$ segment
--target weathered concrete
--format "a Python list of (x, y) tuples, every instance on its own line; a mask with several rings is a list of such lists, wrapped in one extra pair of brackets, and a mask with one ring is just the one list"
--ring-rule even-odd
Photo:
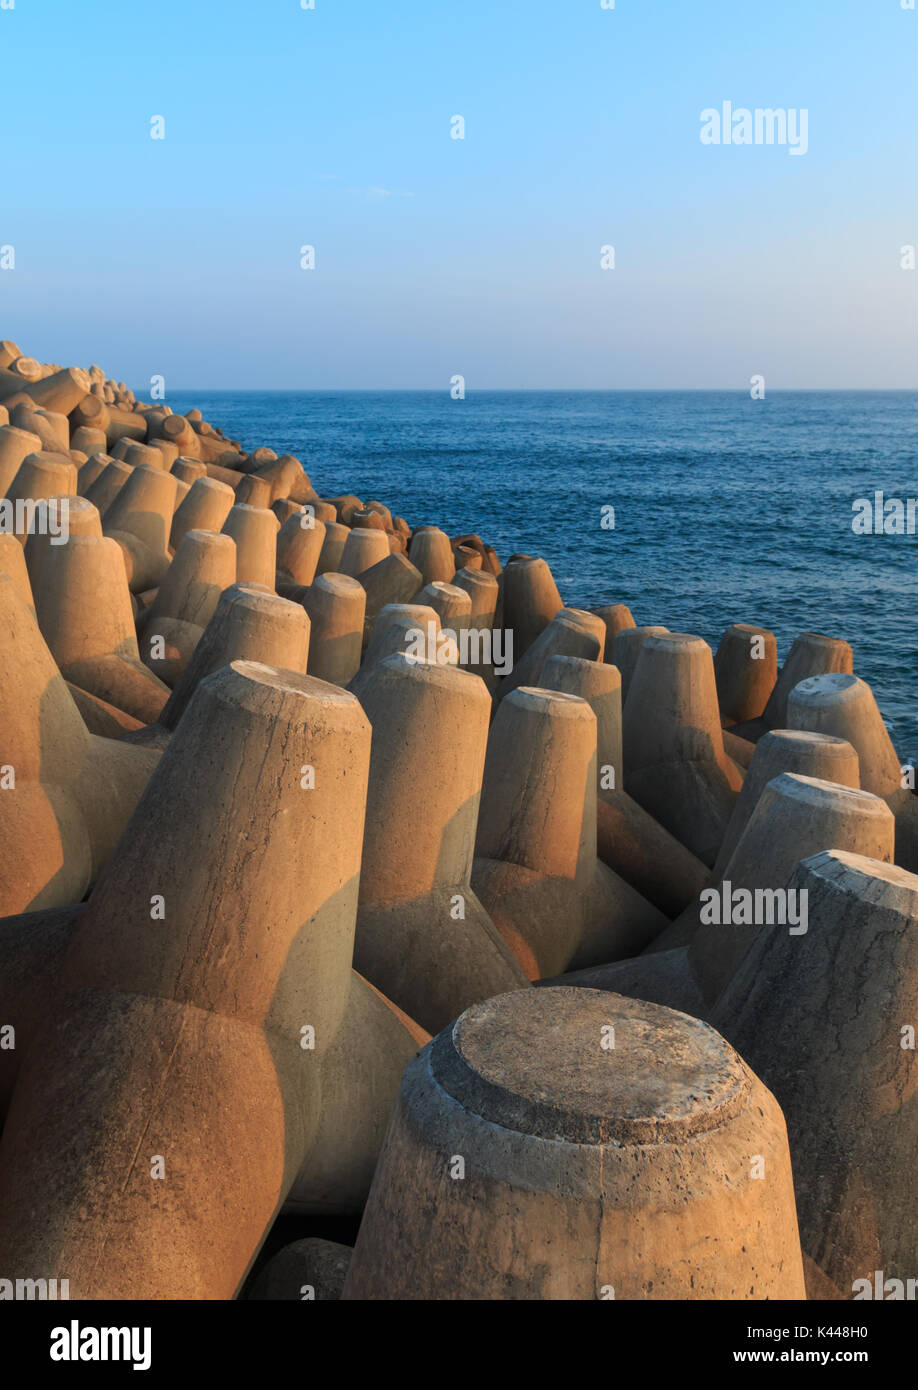
[(623, 628), (617, 633), (612, 643), (611, 651), (607, 653), (607, 659), (619, 669), (621, 675), (623, 708), (629, 690), (631, 681), (643, 644), (649, 637), (669, 634), (669, 629), (659, 625), (637, 627), (633, 626)]
[(519, 660), (563, 605), (549, 566), (542, 558), (518, 557), (510, 560), (503, 572), (501, 597), (502, 623), (513, 630), (515, 659)]
[[(398, 652), (379, 661), (360, 690), (360, 700), (374, 730), (354, 963), (356, 969), (423, 1027), (434, 1031), (473, 1002), (504, 990), (526, 986), (527, 979), (469, 886), (491, 702), (481, 680), (455, 667), (415, 661)], [(424, 778), (424, 796), (416, 793), (419, 774)]]
[(720, 881), (766, 785), (781, 773), (792, 773), (856, 789), (860, 788), (859, 764), (857, 754), (851, 744), (842, 738), (796, 730), (773, 730), (765, 733), (757, 743), (725, 834), (712, 874), (713, 881)]
[[(236, 1292), (307, 1150), (318, 1119), (316, 1061), (329, 1049), (346, 1012), (370, 733), (357, 702), (336, 687), (250, 663), (238, 663), (203, 682), (138, 806), (132, 825), (79, 921), (67, 954), (55, 1020), (22, 1065), (0, 1148), (0, 1265), (69, 1277), (72, 1297), (229, 1298)], [(315, 784), (305, 791), (290, 746), (307, 750), (315, 765)], [(163, 898), (163, 920), (151, 922), (151, 891)], [(301, 1029), (313, 1028), (315, 1049), (303, 1051)], [(72, 1156), (62, 1172), (57, 1155), (63, 1148)]]
[(521, 687), (503, 702), (494, 721), (488, 743), (472, 885), (529, 979), (556, 974), (573, 962), (584, 965), (636, 953), (667, 924), (662, 914), (597, 859), (596, 809), (597, 803), (596, 718), (587, 701), (565, 693)]
[(788, 720), (791, 727), (829, 734), (848, 740), (857, 751), (861, 786), (886, 800), (896, 819), (896, 863), (911, 872), (918, 872), (918, 800), (906, 786), (901, 765), (869, 685), (851, 674), (836, 673), (808, 678), (795, 686), (788, 699)]
[(0, 668), (17, 673), (15, 681), (0, 681), (0, 766), (5, 787), (0, 792), (0, 839), (5, 849), (0, 861), (0, 916), (74, 903), (83, 896), (114, 848), (157, 760), (157, 753), (90, 735), (39, 630), (34, 611), (24, 602), (12, 580), (0, 574)]
[(196, 647), (192, 657), (178, 679), (160, 717), (160, 723), (168, 730), (175, 729), (199, 683), (206, 677), (235, 661), (253, 661), (302, 674), (306, 673), (310, 641), (310, 621), (303, 608), (257, 586), (237, 583), (230, 586), (221, 594), (213, 615)]
[(311, 626), (309, 674), (341, 686), (347, 686), (359, 670), (363, 640), (366, 593), (359, 581), (339, 573), (329, 573), (316, 577), (311, 585), (301, 593), (299, 600), (309, 617)]
[(814, 633), (804, 633), (795, 639), (790, 652), (781, 669), (761, 718), (739, 723), (734, 732), (755, 742), (769, 729), (789, 727), (788, 700), (791, 692), (798, 683), (812, 676), (834, 672), (851, 673), (853, 669), (853, 651), (847, 642)]
[(373, 626), (383, 607), (392, 604), (405, 604), (413, 602), (423, 586), (421, 572), (403, 554), (390, 554), (361, 573), (359, 580), (366, 593), (364, 624), (364, 644), (369, 640)]
[(571, 656), (590, 661), (602, 662), (604, 653), (605, 627), (601, 619), (585, 610), (562, 607), (521, 655), (517, 650), (514, 637), (513, 670), (499, 683), (494, 700), (501, 701), (514, 690), (523, 686), (541, 686), (547, 663), (555, 656)]
[(705, 864), (713, 866), (742, 781), (742, 774), (724, 751), (711, 650), (700, 637), (678, 634), (651, 636), (643, 643), (625, 705), (623, 719), (625, 783), (631, 796)]
[(235, 494), (230, 487), (205, 475), (191, 482), (189, 491), (176, 510), (173, 519), (170, 534), (170, 545), (176, 551), (186, 532), (193, 530), (221, 532), (235, 501)]
[(276, 550), (279, 525), (277, 518), (269, 509), (250, 506), (243, 503), (236, 503), (229, 512), (222, 528), (223, 533), (231, 537), (236, 543), (236, 576), (239, 583), (257, 584), (273, 590), (276, 577)]
[[(747, 890), (753, 905), (751, 914), (734, 907), (732, 921), (709, 920), (713, 913), (700, 908), (698, 928), (688, 947), (688, 960), (707, 1003), (712, 1004), (724, 989), (765, 924), (755, 908), (754, 892), (762, 889), (771, 899), (764, 904), (766, 913), (782, 913), (783, 891), (800, 859), (831, 847), (892, 863), (895, 823), (886, 803), (871, 793), (785, 772), (767, 784), (725, 869), (721, 890), (729, 885), (733, 894)], [(723, 891), (718, 909), (722, 917)]]
[(292, 1243), (281, 1250), (270, 1259), (259, 1272), (248, 1295), (249, 1299), (255, 1301), (335, 1301), (340, 1299), (352, 1253), (351, 1247), (315, 1237), (310, 1237)]
[(230, 536), (213, 531), (189, 530), (184, 535), (152, 603), (146, 608), (138, 621), (137, 628), (143, 661), (168, 687), (172, 687), (190, 660), (206, 626), (215, 612), (221, 593), (236, 582), (236, 546)]
[(777, 642), (774, 634), (765, 628), (737, 622), (725, 630), (714, 658), (715, 677), (722, 722), (728, 726), (756, 719), (762, 715), (773, 691), (777, 678)]
[[(345, 1284), (343, 1299), (721, 1299), (804, 1298), (804, 1284), (785, 1125), (776, 1100), (723, 1039), (704, 1023), (656, 1006), (585, 989), (540, 989), (487, 1000), (446, 1029), (407, 1067)], [(764, 1162), (765, 1180), (756, 1180), (755, 1156)], [(614, 1047), (602, 1045), (614, 1029)]]
[(106, 510), (103, 519), (103, 531), (118, 542), (124, 553), (129, 584), (132, 592), (139, 593), (156, 586), (162, 581), (172, 559), (168, 543), (173, 519), (176, 478), (158, 468), (141, 466), (133, 469)]
[(809, 895), (808, 933), (793, 938), (778, 926), (762, 932), (716, 1007), (713, 1020), (772, 1089), (787, 1118), (802, 1243), (807, 1254), (850, 1300), (853, 1282), (882, 1270), (888, 1278), (914, 1278), (918, 1226), (911, 1179), (918, 1142), (918, 1115), (914, 1101), (918, 1076), (913, 1037), (918, 1003), (918, 878), (899, 868), (834, 849), (804, 860), (795, 872), (790, 886)]
[(40, 630), (62, 675), (84, 690), (146, 724), (156, 721), (168, 698), (169, 690), (140, 660), (122, 551), (113, 539), (91, 535), (72, 535), (65, 546), (48, 546), (36, 591), (36, 609)]
[(277, 535), (276, 567), (278, 581), (309, 587), (315, 579), (317, 566), (325, 538), (325, 524), (306, 511), (298, 511), (282, 524)]
[(448, 536), (437, 527), (423, 527), (416, 531), (412, 537), (408, 552), (408, 557), (413, 565), (421, 572), (423, 586), (435, 581), (451, 583), (455, 574), (455, 564)]

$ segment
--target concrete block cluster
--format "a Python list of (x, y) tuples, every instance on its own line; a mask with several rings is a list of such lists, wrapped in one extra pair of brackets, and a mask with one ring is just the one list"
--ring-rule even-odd
[[(918, 1276), (918, 1227), (912, 1181), (918, 1134), (918, 803), (847, 641), (805, 632), (780, 667), (773, 633), (736, 621), (718, 644), (637, 620), (621, 602), (590, 611), (566, 606), (545, 557), (497, 554), (478, 534), (455, 535), (351, 494), (321, 496), (299, 458), (231, 440), (199, 414), (143, 402), (101, 370), (45, 365), (0, 342), (0, 1275), (66, 1281), (72, 1299), (579, 1300), (850, 1298), (859, 1281)], [(329, 1220), (352, 1232), (350, 1241), (328, 1239)]]

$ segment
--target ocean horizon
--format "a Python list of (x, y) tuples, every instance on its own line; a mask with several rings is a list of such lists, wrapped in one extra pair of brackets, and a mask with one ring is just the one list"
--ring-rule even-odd
[[(855, 501), (881, 491), (889, 499), (918, 495), (913, 459), (918, 391), (769, 391), (762, 401), (736, 390), (609, 390), (471, 390), (457, 401), (445, 390), (193, 390), (168, 392), (166, 402), (178, 413), (194, 407), (247, 449), (262, 445), (299, 457), (322, 497), (348, 492), (383, 502), (412, 525), (438, 524), (451, 533), (476, 532), (496, 547), (503, 563), (511, 553), (541, 554), (550, 564), (566, 604), (581, 607), (626, 602), (639, 625), (658, 624), (703, 636), (715, 650), (725, 628), (735, 621), (762, 624), (776, 633), (782, 660), (796, 635), (811, 630), (846, 639), (854, 647), (856, 672), (871, 684), (902, 760), (918, 756), (918, 715), (915, 711), (918, 653), (913, 633), (915, 535), (857, 535), (852, 528)], [(602, 528), (603, 507), (614, 507), (614, 529)]]

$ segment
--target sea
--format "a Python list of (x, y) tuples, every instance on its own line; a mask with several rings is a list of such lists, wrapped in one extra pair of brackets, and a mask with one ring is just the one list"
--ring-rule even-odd
[(321, 497), (347, 493), (381, 501), (412, 525), (437, 524), (452, 535), (475, 531), (505, 559), (514, 552), (543, 556), (550, 565), (566, 605), (582, 607), (625, 602), (638, 623), (701, 635), (715, 648), (725, 627), (736, 621), (763, 625), (776, 633), (781, 660), (798, 632), (815, 631), (846, 639), (853, 645), (856, 673), (870, 683), (902, 761), (918, 761), (918, 535), (855, 533), (853, 519), (882, 492), (888, 515), (918, 495), (918, 392), (770, 392), (760, 401), (743, 392), (473, 391), (456, 400), (447, 391), (170, 391), (166, 402), (179, 413), (193, 406), (248, 449), (261, 445), (299, 457)]

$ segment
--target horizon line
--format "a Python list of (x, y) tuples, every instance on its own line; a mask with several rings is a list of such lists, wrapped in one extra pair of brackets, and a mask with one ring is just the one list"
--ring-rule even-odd
[[(465, 398), (475, 394), (722, 394), (750, 396), (749, 388), (725, 387), (476, 387), (466, 389)], [(437, 387), (296, 387), (170, 386), (163, 403), (168, 403), (168, 394), (199, 392), (245, 394), (405, 394), (450, 395), (449, 388)], [(918, 394), (917, 386), (910, 387), (767, 387), (764, 399), (771, 395), (800, 394)], [(139, 397), (148, 387), (131, 387)]]

